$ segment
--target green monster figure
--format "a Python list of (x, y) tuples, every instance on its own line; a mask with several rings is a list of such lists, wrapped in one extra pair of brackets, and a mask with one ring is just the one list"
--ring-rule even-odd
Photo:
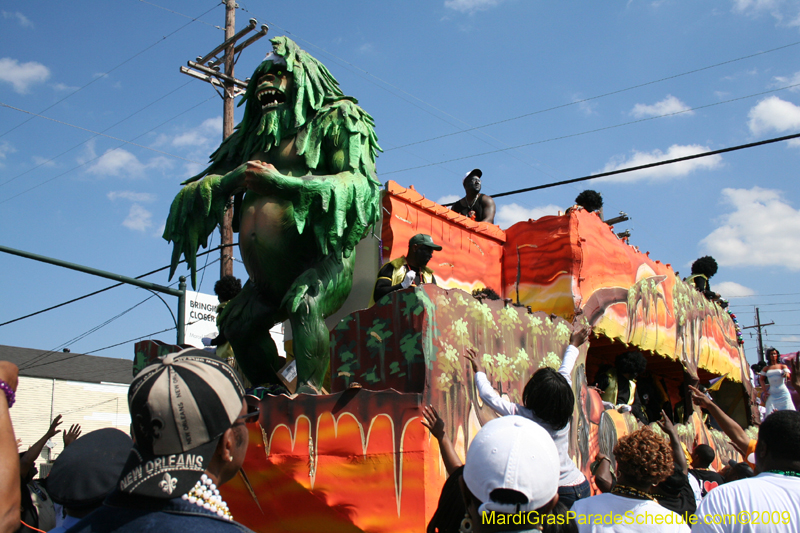
[(234, 230), (238, 224), (240, 250), (249, 278), (239, 295), (229, 302), (219, 317), (221, 336), (230, 342), (242, 371), (253, 384), (276, 382), (278, 352), (268, 330), (276, 323), (289, 319), (292, 327), (294, 352), (297, 362), (298, 392), (318, 392), (329, 366), (329, 332), (323, 319), (340, 309), (351, 290), (356, 245), (379, 218), (380, 185), (376, 178), (375, 158), (379, 148), (372, 118), (357, 105), (357, 100), (344, 95), (328, 69), (285, 36), (272, 39), (273, 49), (252, 75), (244, 95), (245, 110), (242, 122), (211, 156), (211, 166), (187, 181), (171, 205), (163, 237), (174, 244), (170, 274), (171, 279), (183, 253), (191, 270), (193, 287), (196, 282), (196, 253), (222, 220), (228, 198), (235, 194)]

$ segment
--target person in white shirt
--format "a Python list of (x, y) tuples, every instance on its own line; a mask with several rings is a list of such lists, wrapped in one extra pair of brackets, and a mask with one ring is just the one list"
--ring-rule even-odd
[(714, 489), (703, 499), (697, 513), (698, 523), (692, 528), (695, 533), (731, 533), (800, 531), (800, 413), (792, 410), (781, 410), (769, 415), (760, 425), (755, 454), (757, 476), (728, 483)]
[(659, 533), (687, 533), (691, 532), (685, 518), (661, 506), (650, 491), (674, 471), (673, 451), (669, 443), (646, 425), (640, 429), (619, 439), (614, 449), (617, 465), (617, 483), (610, 492), (577, 501), (572, 508), (579, 533), (632, 533), (636, 532)]
[(575, 531), (574, 523), (569, 522), (566, 508), (558, 505), (559, 456), (554, 443), (544, 428), (530, 420), (519, 416), (505, 416), (488, 422), (479, 430), (470, 445), (459, 483), (466, 507), (466, 514), (459, 530), (477, 533), (502, 531), (524, 533), (542, 529), (544, 533)]
[(534, 421), (545, 429), (555, 442), (560, 457), (559, 500), (569, 509), (576, 500), (590, 496), (590, 486), (588, 481), (569, 456), (570, 419), (574, 410), (575, 400), (572, 388), (571, 374), (579, 353), (578, 347), (587, 341), (591, 328), (586, 324), (579, 324), (583, 317), (579, 313), (573, 322), (573, 330), (560, 367), (557, 372), (551, 368), (545, 367), (540, 369), (530, 378), (523, 391), (523, 406), (503, 399), (492, 387), (475, 352), (470, 350), (468, 357), (475, 375), (475, 380), (478, 393), (482, 400), (501, 416), (519, 415)]

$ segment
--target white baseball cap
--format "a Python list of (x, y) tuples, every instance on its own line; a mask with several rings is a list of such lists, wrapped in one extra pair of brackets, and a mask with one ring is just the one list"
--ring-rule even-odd
[[(462, 477), (470, 491), (481, 503), (478, 513), (495, 511), (506, 514), (536, 510), (546, 505), (557, 494), (560, 468), (560, 463), (557, 449), (551, 437), (544, 428), (529, 419), (518, 416), (506, 416), (487, 422), (476, 435), (469, 448)], [(498, 489), (509, 489), (519, 492), (527, 498), (527, 503), (521, 504), (500, 503), (492, 500), (491, 493)]]

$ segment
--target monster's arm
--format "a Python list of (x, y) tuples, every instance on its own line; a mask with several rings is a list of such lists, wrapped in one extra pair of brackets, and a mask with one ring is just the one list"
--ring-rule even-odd
[(338, 250), (347, 258), (372, 224), (379, 220), (380, 186), (375, 173), (375, 155), (379, 149), (371, 117), (349, 99), (342, 99), (325, 108), (297, 135), (294, 145), (298, 156), (302, 156), (305, 163), (302, 177), (282, 173), (272, 165), (254, 161), (249, 162), (246, 170), (245, 187), (260, 194), (280, 196), (292, 202), (294, 219), (298, 233), (312, 231), (320, 254), (326, 255)]
[(192, 286), (196, 287), (196, 255), (200, 246), (207, 247), (208, 238), (223, 218), (227, 199), (235, 192), (243, 188), (245, 181), (245, 165), (241, 165), (224, 175), (209, 175), (197, 181), (188, 183), (173, 200), (163, 234), (164, 239), (174, 244), (169, 276), (171, 280), (182, 254), (190, 267)]

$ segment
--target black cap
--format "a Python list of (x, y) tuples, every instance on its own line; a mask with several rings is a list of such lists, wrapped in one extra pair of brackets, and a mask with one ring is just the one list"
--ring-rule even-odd
[(47, 489), (55, 502), (71, 509), (93, 507), (101, 503), (114, 488), (133, 444), (132, 439), (125, 433), (114, 428), (105, 428), (83, 435), (65, 448), (55, 461), (47, 480)]

